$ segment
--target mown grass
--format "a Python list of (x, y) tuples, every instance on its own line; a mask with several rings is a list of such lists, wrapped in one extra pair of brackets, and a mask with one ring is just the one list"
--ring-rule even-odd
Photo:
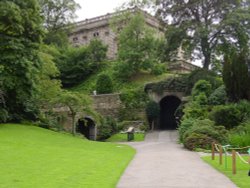
[[(127, 134), (118, 133), (113, 135), (108, 139), (107, 138), (106, 142), (127, 142)], [(144, 133), (135, 133), (134, 136), (134, 140), (132, 140), (136, 142), (140, 141), (144, 141), (145, 135)]]
[(72, 88), (69, 89), (73, 91), (82, 92), (88, 94), (92, 94), (94, 90), (96, 90), (95, 86), (98, 76), (99, 75), (104, 73), (108, 75), (112, 78), (113, 82), (113, 86), (114, 92), (122, 92), (122, 90), (127, 89), (132, 89), (137, 88), (143, 86), (147, 83), (152, 82), (163, 80), (172, 75), (173, 74), (166, 73), (156, 76), (151, 74), (147, 72), (141, 72), (136, 75), (132, 78), (131, 78), (130, 82), (122, 82), (116, 79), (113, 75), (114, 71), (114, 67), (117, 62), (104, 62), (102, 66), (99, 71), (94, 74), (93, 74), (88, 78), (78, 85)]
[[(225, 168), (225, 159), (223, 158), (224, 162), (223, 160), (224, 164), (223, 165), (219, 165), (219, 159), (217, 155), (215, 158), (215, 160), (211, 160), (211, 157), (209, 156), (205, 156), (207, 157), (202, 157), (203, 160), (212, 166), (216, 169), (224, 174), (232, 180), (238, 187), (243, 188), (249, 188), (250, 186), (250, 177), (248, 176), (248, 172), (250, 169), (250, 165), (243, 163), (237, 156), (237, 171), (236, 175), (233, 175), (232, 172), (232, 160), (231, 156), (228, 156), (227, 159), (227, 168)], [(248, 160), (249, 157), (248, 156), (244, 156), (245, 160)]]
[(122, 173), (136, 152), (128, 146), (108, 143), (93, 142), (76, 137), (69, 134), (63, 134), (32, 126), (28, 126), (13, 124), (0, 124), (0, 172), (0, 188), (18, 187), (29, 188), (29, 187), (54, 188), (72, 187), (97, 188), (110, 188), (115, 187)]

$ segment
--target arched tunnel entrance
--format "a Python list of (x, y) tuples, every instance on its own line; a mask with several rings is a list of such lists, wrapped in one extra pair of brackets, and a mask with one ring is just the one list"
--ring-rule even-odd
[(90, 117), (86, 117), (82, 119), (79, 119), (76, 127), (76, 132), (83, 134), (87, 139), (92, 140), (96, 140), (96, 128), (94, 120), (93, 121)]
[(162, 130), (174, 130), (177, 128), (177, 124), (175, 116), (175, 112), (178, 107), (181, 103), (181, 101), (178, 97), (172, 96), (165, 96), (160, 102), (160, 113), (159, 124), (159, 128)]

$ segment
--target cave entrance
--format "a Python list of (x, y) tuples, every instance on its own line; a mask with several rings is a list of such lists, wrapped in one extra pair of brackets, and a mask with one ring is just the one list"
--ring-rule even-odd
[(76, 132), (83, 134), (87, 139), (92, 140), (96, 140), (96, 126), (94, 120), (93, 120), (89, 117), (85, 117), (85, 118), (78, 120), (78, 122), (76, 128)]
[(160, 120), (159, 124), (159, 128), (162, 130), (174, 130), (177, 128), (177, 124), (175, 114), (175, 112), (178, 107), (181, 103), (181, 101), (178, 97), (172, 96), (165, 96), (160, 102), (160, 116), (159, 120)]

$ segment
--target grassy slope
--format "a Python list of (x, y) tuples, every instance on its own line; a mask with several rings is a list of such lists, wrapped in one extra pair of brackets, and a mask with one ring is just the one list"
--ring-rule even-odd
[(120, 92), (124, 89), (131, 89), (143, 86), (147, 83), (152, 82), (154, 82), (166, 79), (167, 77), (171, 75), (172, 74), (166, 73), (158, 76), (152, 75), (146, 72), (142, 72), (133, 78), (131, 78), (131, 82), (126, 83), (122, 83), (116, 80), (115, 79), (113, 76), (113, 70), (114, 64), (117, 62), (107, 62), (98, 72), (90, 76), (90, 77), (80, 84), (70, 89), (73, 91), (76, 91), (85, 93), (90, 94), (95, 90), (95, 84), (98, 77), (98, 75), (103, 73), (107, 74), (112, 78), (114, 86), (114, 92)]
[[(109, 138), (105, 141), (107, 142), (127, 142), (127, 134), (124, 134), (118, 133), (114, 135), (113, 135)], [(134, 136), (134, 140), (132, 141), (143, 141), (145, 136), (145, 134), (141, 133), (135, 133)]]
[[(232, 174), (232, 162), (231, 157), (228, 157), (228, 165), (227, 169), (225, 169), (225, 165), (219, 165), (219, 160), (217, 156), (215, 160), (211, 160), (211, 157), (209, 156), (205, 156), (207, 157), (203, 157), (203, 160), (212, 166), (219, 171), (223, 173), (231, 179), (238, 187), (243, 188), (249, 188), (250, 186), (250, 178), (248, 175), (248, 170), (250, 170), (250, 165), (244, 163), (240, 161), (240, 160), (237, 156), (237, 174), (235, 175)], [(248, 158), (246, 155), (245, 159), (247, 160)], [(223, 159), (224, 161), (224, 158)]]
[(33, 187), (60, 188), (64, 187), (105, 188), (115, 187), (116, 183), (127, 165), (132, 158), (135, 152), (133, 149), (127, 146), (108, 143), (93, 142), (74, 137), (68, 134), (63, 134), (36, 127), (11, 124), (0, 124), (0, 170), (0, 187)]

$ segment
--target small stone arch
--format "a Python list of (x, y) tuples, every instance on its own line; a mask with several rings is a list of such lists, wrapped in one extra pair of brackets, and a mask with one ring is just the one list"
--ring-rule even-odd
[(96, 140), (96, 136), (97, 130), (95, 122), (91, 117), (87, 116), (78, 120), (76, 128), (76, 132), (84, 135), (87, 139), (92, 140)]

